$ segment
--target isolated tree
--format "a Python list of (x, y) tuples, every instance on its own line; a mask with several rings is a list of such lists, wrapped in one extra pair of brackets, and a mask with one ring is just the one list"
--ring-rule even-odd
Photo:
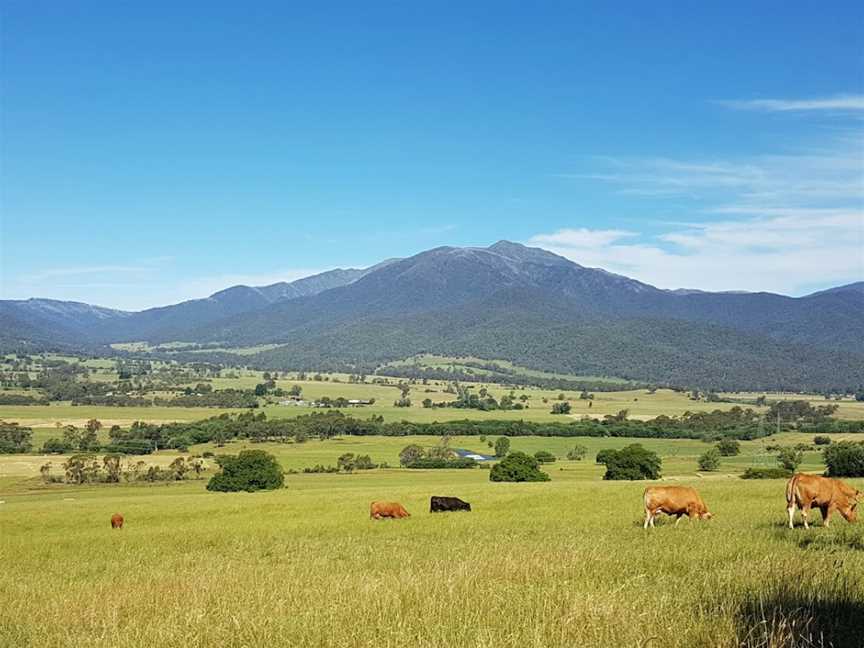
[(723, 438), (717, 443), (716, 447), (720, 455), (725, 456), (737, 456), (740, 452), (740, 445), (738, 441), (730, 438)]
[(607, 471), (604, 476), (604, 480), (627, 480), (660, 479), (661, 459), (655, 452), (648, 450), (639, 444), (632, 444), (620, 450), (612, 453), (606, 460)]
[(425, 451), (423, 447), (417, 444), (412, 444), (405, 447), (399, 454), (400, 464), (404, 466), (410, 464), (419, 459), (425, 457)]
[(357, 470), (368, 470), (373, 469), (379, 467), (371, 459), (370, 455), (359, 455), (355, 457), (354, 464), (354, 468)]
[(509, 438), (503, 436), (498, 438), (495, 442), (494, 446), (495, 456), (498, 457), (503, 457), (507, 455), (509, 451), (511, 443)]
[(262, 450), (245, 450), (236, 455), (223, 455), (216, 458), (216, 463), (221, 467), (221, 472), (213, 476), (207, 484), (207, 490), (224, 492), (233, 491), (244, 491), (251, 492), (281, 488), (284, 484), (284, 476), (283, 471), (277, 459), (271, 454)]
[(426, 456), (433, 458), (450, 459), (455, 455), (454, 451), (449, 447), (452, 439), (450, 435), (445, 434), (440, 439), (437, 445), (430, 448), (426, 451)]
[(85, 425), (85, 429), (89, 432), (97, 433), (103, 426), (101, 422), (95, 418), (91, 418), (91, 419), (87, 421)]
[(549, 475), (539, 469), (539, 463), (537, 459), (521, 452), (514, 452), (493, 466), (490, 472), (490, 481), (499, 482), (531, 482), (546, 481), (550, 479)]
[(98, 449), (99, 445), (98, 441), (97, 430), (92, 427), (87, 427), (80, 435), (79, 449), (82, 451), (86, 451)]
[(302, 387), (298, 385), (292, 385), (288, 392), (289, 396), (300, 397), (302, 394)]
[(721, 454), (719, 450), (715, 448), (711, 448), (701, 455), (698, 460), (699, 469), (703, 471), (715, 471), (719, 470), (721, 461)]
[(790, 471), (795, 471), (803, 460), (803, 453), (802, 451), (792, 447), (784, 447), (779, 449), (777, 456), (777, 463), (783, 468)]
[(121, 462), (122, 460), (122, 455), (115, 453), (105, 454), (103, 458), (103, 464), (106, 474), (106, 481), (112, 483), (119, 483), (121, 478), (122, 468)]
[(613, 423), (622, 423), (626, 421), (629, 415), (629, 410), (624, 409), (613, 415), (605, 415), (604, 418), (606, 420)]
[(571, 411), (571, 406), (569, 402), (565, 401), (554, 402), (551, 411), (552, 414), (569, 414)]
[(577, 444), (567, 452), (567, 459), (572, 461), (577, 460), (582, 460), (586, 456), (587, 452), (587, 448), (583, 445)]
[(169, 468), (172, 473), (175, 480), (183, 480), (189, 469), (189, 466), (183, 457), (177, 457), (169, 464)]
[(40, 474), (42, 479), (45, 483), (49, 483), (51, 481), (51, 477), (50, 473), (52, 465), (51, 462), (47, 462), (40, 467)]
[(66, 445), (71, 448), (79, 448), (82, 436), (80, 431), (75, 425), (66, 425), (63, 429), (63, 440)]
[(196, 458), (194, 459), (190, 459), (188, 462), (191, 468), (196, 474), (196, 478), (200, 478), (201, 475), (205, 468), (204, 461), (200, 458)]
[(429, 398), (427, 398), (422, 401), (422, 406), (425, 408), (431, 408), (433, 404), (432, 400)]
[(89, 454), (76, 454), (69, 457), (63, 466), (67, 482), (75, 484), (81, 484), (92, 481), (95, 481), (99, 471), (99, 465), (95, 455)]
[(829, 445), (833, 442), (829, 436), (821, 435), (816, 435), (813, 440), (815, 445)]

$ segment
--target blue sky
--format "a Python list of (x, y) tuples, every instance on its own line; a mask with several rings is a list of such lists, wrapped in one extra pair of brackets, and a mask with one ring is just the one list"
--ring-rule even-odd
[(767, 290), (796, 295), (864, 277), (864, 4), (838, 2), (830, 9), (794, 3), (719, 3), (711, 7), (562, 2), (314, 3), (67, 3), (10, 0), (2, 6), (2, 92), (0, 294), (3, 298), (50, 297), (135, 309), (200, 297), (235, 283), (265, 284), (339, 266), (362, 266), (440, 245), (486, 245), (505, 239), (541, 245), (585, 265), (602, 267), (664, 287)]

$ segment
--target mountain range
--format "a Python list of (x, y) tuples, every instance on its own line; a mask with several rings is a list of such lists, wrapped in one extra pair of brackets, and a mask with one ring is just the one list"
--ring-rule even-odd
[(268, 368), (320, 369), (368, 369), (422, 352), (509, 360), (533, 368), (570, 373), (617, 376), (658, 383), (719, 389), (828, 389), (864, 385), (864, 281), (796, 298), (776, 294), (662, 289), (600, 269), (586, 267), (544, 250), (503, 241), (486, 248), (439, 247), (408, 258), (388, 260), (366, 269), (339, 269), (291, 282), (259, 287), (233, 286), (205, 298), (138, 312), (119, 311), (80, 303), (38, 299), (0, 301), (0, 345), (6, 349), (96, 347), (118, 342), (145, 341), (154, 344), (175, 341), (227, 346), (280, 345), (243, 359), (245, 363)]

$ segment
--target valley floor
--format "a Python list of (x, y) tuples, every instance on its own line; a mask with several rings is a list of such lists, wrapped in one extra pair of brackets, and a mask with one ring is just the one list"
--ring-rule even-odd
[[(634, 440), (515, 438), (512, 449), (561, 451), (577, 442), (590, 446), (588, 461), (546, 464), (553, 481), (533, 484), (491, 484), (486, 470), (440, 471), (376, 470), (348, 475), (288, 474), (284, 490), (258, 493), (218, 494), (205, 491), (205, 479), (158, 485), (45, 486), (38, 481), (39, 456), (0, 456), (0, 601), (0, 646), (187, 647), (232, 646), (520, 646), (750, 646), (857, 645), (864, 609), (864, 524), (850, 525), (838, 517), (831, 528), (785, 529), (784, 480), (745, 481), (731, 475), (762, 460), (759, 442), (744, 442), (741, 456), (724, 461), (720, 474), (697, 477), (694, 458), (706, 447), (701, 441), (643, 441), (663, 455), (667, 479), (698, 486), (716, 519), (675, 527), (666, 520), (651, 531), (642, 530), (642, 492), (647, 482), (604, 482), (592, 457), (600, 446), (615, 447)], [(277, 454), (286, 469), (333, 461), (342, 452), (359, 452), (393, 463), (400, 448), (416, 438), (365, 437), (300, 444), (258, 444)], [(404, 521), (370, 521), (367, 508), (374, 499), (399, 500), (413, 515)], [(429, 514), (430, 495), (454, 495), (472, 502), (472, 513)], [(115, 511), (126, 516), (126, 528), (113, 532), (108, 520)], [(483, 448), (476, 438), (455, 438), (452, 447)], [(819, 470), (818, 455), (810, 454), (805, 469)], [(147, 461), (167, 462), (173, 454), (162, 453)], [(236, 452), (242, 445), (230, 443), (222, 452)]]

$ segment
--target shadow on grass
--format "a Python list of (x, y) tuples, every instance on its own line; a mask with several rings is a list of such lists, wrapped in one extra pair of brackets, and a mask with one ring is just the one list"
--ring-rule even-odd
[(843, 551), (847, 550), (864, 551), (864, 525), (835, 524), (828, 528), (813, 525), (807, 530), (797, 527), (793, 530), (782, 526), (771, 526), (773, 537), (778, 540), (792, 543), (803, 549), (818, 551)]
[(741, 601), (736, 617), (738, 644), (745, 648), (804, 648), (819, 647), (848, 648), (864, 646), (864, 602), (859, 593), (842, 578), (838, 579), (828, 588), (809, 587), (800, 581), (781, 583), (763, 592), (750, 593)]
[[(844, 550), (848, 549), (860, 551), (864, 551), (864, 528), (852, 526), (826, 529), (821, 533), (807, 533), (799, 535), (797, 542), (798, 546), (805, 549), (820, 550)], [(864, 634), (864, 617), (861, 618), (862, 634)], [(864, 636), (861, 641), (864, 642)]]

